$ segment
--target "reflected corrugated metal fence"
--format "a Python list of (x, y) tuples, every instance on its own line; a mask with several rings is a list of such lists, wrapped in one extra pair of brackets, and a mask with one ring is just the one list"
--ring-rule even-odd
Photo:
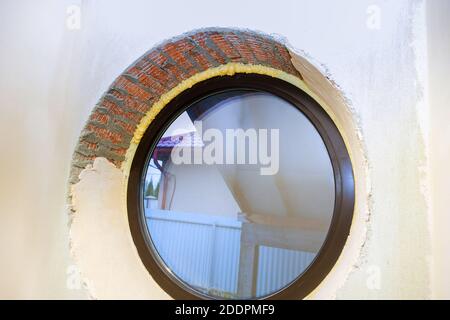
[[(241, 230), (241, 223), (233, 219), (200, 214), (190, 214), (159, 210), (148, 210), (147, 215), (147, 224), (155, 247), (167, 266), (183, 281), (203, 292), (229, 298), (235, 298), (237, 294)], [(295, 279), (299, 274), (299, 270), (305, 269), (313, 259), (315, 254), (291, 250), (261, 246), (259, 251), (256, 293), (259, 296), (272, 292)]]
[(304, 271), (309, 266), (316, 254), (314, 253), (264, 246), (260, 246), (259, 249), (258, 262), (257, 285), (256, 290), (259, 295), (264, 295), (275, 292), (280, 289), (280, 286), (285, 286), (297, 278), (300, 272)]

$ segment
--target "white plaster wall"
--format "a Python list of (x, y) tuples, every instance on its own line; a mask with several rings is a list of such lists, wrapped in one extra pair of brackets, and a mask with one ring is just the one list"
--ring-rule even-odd
[[(339, 280), (339, 290), (328, 290), (325, 284), (318, 298), (428, 298), (431, 294), (431, 227), (425, 186), (428, 178), (426, 174), (427, 108), (425, 101), (427, 70), (423, 63), (426, 52), (425, 6), (422, 0), (397, 0), (296, 1), (228, 0), (227, 5), (214, 8), (203, 1), (172, 1), (168, 8), (166, 2), (105, 0), (91, 1), (9, 1), (0, 3), (0, 81), (1, 99), (0, 136), (2, 147), (0, 173), (0, 298), (88, 298), (87, 291), (68, 288), (67, 273), (73, 263), (69, 257), (66, 200), (66, 187), (71, 156), (78, 136), (93, 106), (117, 75), (149, 48), (164, 39), (192, 29), (208, 26), (244, 27), (285, 36), (294, 47), (305, 50), (316, 60), (326, 65), (329, 73), (349, 99), (358, 118), (370, 165), (371, 195), (371, 215), (367, 225), (367, 237), (358, 260), (347, 262), (348, 278)], [(78, 4), (81, 9), (81, 30), (68, 30), (65, 25), (67, 5)], [(380, 24), (373, 23), (373, 11), (380, 13)], [(443, 229), (435, 242), (448, 241)], [(442, 256), (447, 255), (442, 248), (434, 254)], [(155, 289), (155, 296), (164, 297), (163, 293)], [(436, 118), (436, 125), (446, 125)], [(439, 291), (449, 297), (449, 292)]]
[(437, 299), (450, 299), (450, 252), (449, 248), (450, 242), (449, 234), (450, 220), (450, 212), (448, 204), (450, 197), (450, 172), (449, 168), (450, 158), (450, 93), (449, 86), (450, 64), (450, 2), (445, 0), (428, 1), (427, 8), (428, 31), (429, 91), (430, 115), (429, 120), (430, 130), (429, 134), (430, 142), (430, 159), (429, 166), (431, 170), (430, 177), (433, 215), (432, 219), (433, 271), (432, 275), (433, 297)]

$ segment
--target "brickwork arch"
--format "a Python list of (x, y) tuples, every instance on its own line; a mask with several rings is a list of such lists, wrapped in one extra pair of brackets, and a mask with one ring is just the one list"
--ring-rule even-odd
[(172, 90), (178, 85), (196, 75), (209, 69), (230, 65), (257, 66), (263, 66), (275, 69), (296, 77), (301, 77), (291, 62), (291, 57), (285, 45), (269, 36), (249, 31), (240, 31), (229, 29), (207, 29), (186, 34), (169, 40), (149, 50), (122, 73), (113, 83), (94, 108), (81, 134), (74, 153), (70, 177), (70, 183), (75, 184), (78, 180), (79, 173), (97, 158), (102, 157), (107, 159), (118, 167), (122, 166), (126, 158), (127, 151), (139, 125), (145, 116), (165, 94)]

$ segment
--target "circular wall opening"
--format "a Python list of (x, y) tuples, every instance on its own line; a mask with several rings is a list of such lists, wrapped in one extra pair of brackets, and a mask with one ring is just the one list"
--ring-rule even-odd
[[(73, 156), (70, 175), (71, 239), (73, 254), (93, 297), (101, 299), (124, 298), (163, 299), (170, 295), (175, 298), (243, 298), (256, 299), (275, 298), (332, 297), (359, 254), (369, 210), (366, 173), (367, 164), (358, 128), (340, 92), (325, 75), (305, 58), (296, 55), (283, 44), (270, 36), (245, 30), (212, 28), (193, 31), (168, 40), (149, 50), (125, 70), (112, 84), (95, 106), (81, 134)], [(146, 211), (155, 207), (159, 210), (180, 210), (179, 214), (194, 213), (197, 220), (201, 214), (216, 218), (216, 231), (220, 230), (221, 214), (232, 215), (241, 236), (249, 233), (247, 227), (256, 225), (281, 230), (309, 229), (326, 233), (309, 252), (309, 259), (285, 272), (282, 266), (269, 263), (279, 261), (293, 261), (304, 253), (288, 253), (298, 249), (302, 232), (284, 232), (282, 241), (278, 241), (274, 230), (267, 244), (247, 236), (242, 256), (249, 257), (243, 268), (251, 277), (240, 274), (245, 281), (238, 281), (241, 258), (241, 238), (232, 255), (193, 254), (193, 261), (207, 265), (200, 281), (179, 269), (185, 265), (183, 254), (168, 255), (162, 240), (147, 220)], [(215, 120), (219, 125), (234, 104), (244, 125), (231, 125), (228, 129), (255, 129), (257, 150), (256, 163), (236, 163), (226, 166), (215, 162), (213, 141), (217, 136), (210, 126)], [(162, 178), (151, 180), (152, 174), (158, 173), (158, 165), (171, 167), (159, 143), (176, 150), (180, 142), (167, 130), (172, 126), (181, 130), (174, 136), (192, 144), (186, 134), (201, 131), (194, 124), (197, 119), (204, 127), (199, 141), (209, 152), (200, 152), (200, 163), (178, 165), (177, 192), (184, 188), (185, 201), (170, 196), (175, 185), (168, 182), (165, 200), (160, 197)], [(214, 167), (223, 187), (199, 190), (202, 181), (207, 180), (206, 168)], [(308, 212), (318, 212), (318, 207), (324, 208), (321, 223), (304, 218), (299, 225), (300, 206)], [(212, 241), (213, 228), (209, 222), (210, 237), (204, 243), (219, 245), (228, 240)], [(272, 157), (272, 140), (279, 141), (279, 157)], [(189, 179), (181, 178), (194, 169), (202, 171)], [(259, 153), (259, 141), (267, 141), (266, 152)], [(314, 187), (316, 182), (327, 178), (326, 187)], [(207, 252), (220, 252), (223, 248), (210, 245)], [(321, 156), (322, 162), (312, 161), (314, 153)], [(193, 124), (183, 128), (182, 119), (188, 120)], [(217, 271), (218, 264), (226, 267), (228, 272)], [(220, 262), (227, 257), (235, 257), (224, 264)], [(189, 233), (177, 232), (187, 240)], [(206, 192), (211, 206), (206, 208)], [(243, 146), (244, 154), (253, 148)], [(225, 281), (216, 274), (227, 274)], [(261, 271), (255, 266), (269, 266)], [(353, 216), (352, 233), (348, 233)]]
[(189, 299), (261, 299), (272, 298), (296, 299), (305, 297), (325, 278), (339, 257), (349, 233), (354, 208), (354, 182), (350, 158), (341, 135), (332, 120), (317, 102), (297, 87), (277, 78), (254, 74), (238, 74), (213, 78), (198, 83), (178, 95), (161, 110), (145, 131), (134, 156), (128, 181), (128, 215), (132, 236), (144, 265), (160, 286), (174, 298)]

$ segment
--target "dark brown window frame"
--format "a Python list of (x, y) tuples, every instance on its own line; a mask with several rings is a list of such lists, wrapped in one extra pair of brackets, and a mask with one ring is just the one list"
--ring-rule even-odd
[(127, 199), (128, 219), (133, 240), (143, 263), (155, 281), (174, 299), (212, 299), (212, 297), (203, 294), (192, 289), (173, 274), (164, 264), (152, 244), (143, 213), (143, 176), (146, 171), (147, 162), (161, 136), (172, 122), (177, 117), (194, 103), (210, 95), (229, 90), (253, 90), (267, 92), (277, 96), (291, 103), (309, 119), (319, 133), (324, 142), (332, 164), (335, 182), (335, 202), (333, 215), (326, 239), (313, 261), (309, 266), (299, 277), (286, 287), (263, 299), (302, 299), (315, 289), (324, 279), (332, 269), (341, 254), (349, 234), (353, 216), (355, 197), (354, 178), (350, 156), (340, 133), (334, 122), (318, 103), (307, 94), (294, 85), (280, 79), (258, 74), (237, 74), (233, 76), (220, 76), (196, 84), (191, 88), (181, 93), (163, 108), (149, 126), (137, 148), (131, 167), (128, 182)]

